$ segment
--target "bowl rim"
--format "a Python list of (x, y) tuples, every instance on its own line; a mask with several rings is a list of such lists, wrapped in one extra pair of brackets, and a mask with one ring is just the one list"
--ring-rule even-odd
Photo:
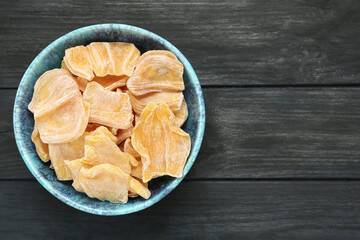
[[(162, 199), (176, 188), (189, 171), (195, 161), (201, 146), (204, 134), (206, 117), (205, 116), (205, 105), (202, 91), (200, 83), (194, 70), (187, 58), (172, 44), (164, 38), (150, 31), (131, 25), (115, 23), (107, 23), (101, 24), (92, 25), (76, 29), (58, 38), (45, 47), (33, 60), (26, 70), (19, 84), (14, 102), (13, 119), (13, 126), (16, 143), (21, 156), (27, 167), (38, 182), (49, 192), (58, 199), (68, 205), (76, 209), (89, 213), (97, 215), (113, 216), (133, 213), (147, 208), (153, 205)], [(20, 119), (20, 111), (19, 107), (21, 96), (21, 92), (25, 91), (24, 86), (33, 68), (38, 64), (39, 58), (46, 54), (48, 52), (59, 47), (57, 46), (70, 37), (99, 28), (104, 29), (116, 29), (135, 34), (139, 34), (148, 37), (157, 42), (159, 42), (176, 55), (183, 64), (185, 69), (188, 71), (189, 77), (195, 84), (196, 97), (199, 102), (200, 118), (199, 125), (196, 131), (195, 140), (183, 171), (183, 176), (180, 178), (176, 178), (169, 184), (165, 185), (163, 190), (158, 194), (143, 202), (130, 207), (111, 209), (113, 210), (106, 210), (95, 208), (90, 208), (74, 201), (64, 194), (60, 194), (56, 189), (48, 184), (37, 172), (36, 166), (32, 165), (31, 161), (32, 161), (30, 154), (24, 146), (24, 141), (28, 140), (24, 136), (20, 131), (20, 127), (16, 127)]]

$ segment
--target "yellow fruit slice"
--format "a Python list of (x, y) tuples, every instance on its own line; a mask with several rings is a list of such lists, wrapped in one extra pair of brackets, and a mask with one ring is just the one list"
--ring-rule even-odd
[(103, 201), (105, 200), (116, 203), (126, 203), (128, 200), (128, 192), (130, 179), (130, 175), (126, 173), (119, 168), (110, 164), (100, 164), (89, 169), (81, 168), (79, 176), (79, 181), (84, 191), (88, 196), (92, 198), (96, 198)]
[(142, 179), (142, 166), (143, 166), (141, 161), (137, 161), (140, 163), (136, 166), (132, 166), (130, 175), (139, 179)]
[(71, 73), (79, 77), (80, 77), (84, 78), (88, 80), (92, 80), (95, 76), (93, 72), (92, 65), (91, 56), (90, 56), (88, 48), (83, 46), (75, 46), (77, 47), (70, 48), (65, 51), (64, 63)]
[(62, 60), (61, 65), (61, 69), (63, 69), (69, 71), (70, 71), (67, 67), (65, 62), (66, 61)]
[(145, 199), (149, 199), (151, 195), (151, 193), (147, 187), (148, 186), (145, 186), (140, 182), (134, 178), (131, 177), (130, 179), (129, 188), (130, 192), (137, 194), (141, 196)]
[(151, 93), (144, 95), (140, 96), (136, 96), (129, 93), (130, 100), (132, 105), (133, 109), (137, 115), (141, 115), (142, 110), (151, 102), (157, 103), (157, 104), (161, 103), (165, 103), (169, 106), (172, 111), (179, 111), (184, 98), (183, 94), (180, 92), (157, 92), (155, 93)]
[(132, 126), (133, 117), (131, 103), (128, 94), (116, 92), (105, 90), (102, 86), (95, 82), (90, 82), (87, 86), (84, 95), (84, 100), (90, 104), (90, 116), (89, 121), (93, 123), (98, 123), (110, 127), (121, 129), (126, 129)]
[(42, 141), (47, 144), (54, 143), (65, 143), (73, 141), (80, 137), (84, 132), (87, 126), (89, 118), (90, 111), (90, 107), (88, 103), (84, 102), (81, 95), (79, 96), (75, 96), (71, 99), (61, 106), (45, 113), (39, 116), (35, 112), (35, 121)]
[(120, 76), (123, 75), (131, 76), (135, 67), (135, 65), (140, 55), (140, 51), (131, 43), (115, 42), (110, 43), (106, 42), (94, 42), (87, 46), (92, 58), (92, 68), (96, 75), (96, 76), (103, 77), (109, 74), (110, 75)]
[(170, 109), (167, 104), (161, 104), (149, 103), (142, 113), (138, 124), (134, 127), (131, 138), (132, 144), (135, 150), (141, 155), (143, 167), (142, 168), (143, 172), (142, 181), (147, 182), (153, 178), (164, 175), (169, 175), (175, 177), (181, 177), (186, 160), (190, 152), (191, 143), (189, 135), (177, 126), (175, 124), (175, 118), (173, 113)]
[(143, 54), (139, 59), (135, 69), (134, 73), (128, 80), (126, 86), (131, 91), (133, 95), (143, 95), (152, 92), (175, 91), (180, 91), (184, 90), (183, 73), (183, 67), (182, 63), (178, 60), (174, 54), (168, 51), (158, 50), (150, 51)]
[(58, 180), (69, 180), (73, 179), (70, 170), (65, 163), (66, 159), (70, 161), (84, 157), (84, 140), (87, 133), (86, 133), (74, 141), (66, 143), (60, 144), (49, 144), (49, 153), (52, 165), (55, 171)]
[(165, 136), (166, 148), (166, 174), (178, 178), (182, 176), (183, 170), (185, 164), (191, 148), (191, 142), (189, 134), (188, 134), (175, 124), (175, 118), (173, 113), (166, 104), (159, 104), (156, 113), (158, 119), (159, 119), (166, 134)]
[(131, 167), (130, 162), (133, 158), (130, 154), (122, 152), (112, 139), (108, 135), (102, 134), (90, 134), (85, 137), (85, 157), (81, 160), (82, 162), (93, 166), (106, 163), (111, 164), (120, 168), (127, 173), (131, 173)]
[(124, 152), (126, 152), (130, 154), (134, 157), (136, 158), (140, 157), (139, 153), (137, 152), (136, 151), (133, 147), (131, 143), (131, 139), (129, 138), (128, 137), (125, 141), (124, 146)]
[(71, 98), (75, 96), (81, 96), (79, 89), (75, 81), (75, 79), (68, 71), (61, 69), (54, 69), (44, 73), (36, 82), (34, 86), (34, 90), (32, 99), (28, 106), (28, 108), (31, 112), (35, 113), (39, 116), (53, 110), (58, 107), (64, 104)]
[(31, 138), (31, 139), (35, 146), (36, 150), (36, 151), (40, 159), (44, 162), (48, 162), (49, 160), (49, 150), (48, 145), (44, 143), (41, 141), (39, 133), (35, 124), (34, 129), (32, 133)]
[(80, 192), (84, 192), (84, 190), (81, 185), (79, 181), (79, 177), (80, 171), (82, 168), (89, 169), (93, 166), (81, 162), (81, 159), (77, 159), (75, 160), (68, 160), (64, 161), (66, 165), (69, 169), (71, 174), (71, 179), (72, 177), (73, 181), (72, 185), (75, 189), (76, 190)]
[(180, 110), (174, 112), (175, 116), (175, 124), (180, 127), (184, 124), (188, 117), (188, 110), (187, 105), (185, 99), (184, 99), (181, 106)]

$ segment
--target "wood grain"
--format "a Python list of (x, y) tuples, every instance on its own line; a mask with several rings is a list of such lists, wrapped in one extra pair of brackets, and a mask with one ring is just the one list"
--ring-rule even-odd
[[(360, 164), (360, 110), (358, 103), (360, 89), (356, 88), (344, 87), (340, 88), (223, 88), (219, 89), (205, 88), (204, 93), (207, 113), (207, 120), (204, 141), (199, 155), (188, 176), (189, 179), (218, 178), (359, 178)], [(0, 114), (6, 117), (0, 123), (0, 154), (3, 158), (0, 162), (0, 179), (25, 178), (32, 178), (18, 153), (14, 140), (11, 122), (12, 103), (15, 90), (1, 90), (0, 103), (4, 107), (0, 109)]]
[(26, 68), (40, 51), (55, 39), (76, 28), (99, 23), (123, 23), (138, 26), (154, 32), (166, 38), (181, 50), (193, 65), (203, 85), (215, 85), (238, 86), (242, 85), (307, 84), (339, 84), (360, 83), (360, 2), (355, 0), (315, 1), (257, 0), (252, 1), (240, 0), (215, 1), (203, 0), (174, 2), (176, 1), (147, 1), (143, 0), (123, 2), (108, 0), (101, 3), (91, 0), (72, 1), (68, 0), (60, 1), (35, 0), (29, 1), (8, 0), (0, 2), (0, 87), (16, 88)]
[(134, 214), (116, 217), (106, 217), (87, 214), (73, 209), (53, 197), (35, 181), (1, 181), (0, 186), (0, 238), (5, 239), (108, 239), (113, 238), (150, 239), (177, 239), (316, 239), (356, 239), (360, 237), (360, 222), (358, 218), (360, 211), (360, 201), (358, 197), (360, 186), (357, 182), (331, 182), (327, 185), (322, 182), (246, 182), (183, 182), (167, 197), (152, 207)]

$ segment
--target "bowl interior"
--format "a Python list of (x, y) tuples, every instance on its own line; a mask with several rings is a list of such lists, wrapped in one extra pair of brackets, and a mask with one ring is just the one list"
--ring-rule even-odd
[[(205, 111), (203, 97), (200, 85), (195, 73), (188, 60), (184, 57), (182, 53), (166, 40), (148, 31), (136, 27), (119, 24), (101, 24), (78, 29), (67, 34), (53, 42), (38, 55), (31, 64), (25, 73), (22, 79), (17, 92), (14, 108), (14, 131), (17, 144), (24, 161), (29, 169), (35, 177), (46, 189), (63, 202), (80, 210), (95, 214), (104, 215), (120, 215), (138, 211), (143, 209), (152, 205), (161, 199), (177, 186), (190, 169), (198, 153), (201, 144), (204, 131), (205, 119)], [(67, 48), (79, 45), (86, 45), (94, 41), (113, 42), (117, 41), (134, 43), (139, 50), (143, 53), (149, 50), (168, 50), (174, 53), (184, 65), (184, 76), (185, 88), (184, 95), (188, 106), (189, 116), (183, 128), (191, 137), (192, 147), (191, 152), (184, 169), (184, 174), (182, 178), (163, 177), (152, 180), (149, 185), (152, 195), (150, 199), (146, 200), (139, 197), (134, 199), (130, 198), (127, 204), (118, 204), (91, 199), (84, 194), (75, 191), (71, 185), (71, 181), (63, 182), (58, 181), (53, 170), (49, 168), (49, 164), (43, 163), (37, 156), (34, 145), (31, 141), (31, 135), (34, 124), (33, 115), (27, 108), (33, 93), (33, 87), (36, 81), (44, 72), (52, 69), (61, 67), (61, 61)]]

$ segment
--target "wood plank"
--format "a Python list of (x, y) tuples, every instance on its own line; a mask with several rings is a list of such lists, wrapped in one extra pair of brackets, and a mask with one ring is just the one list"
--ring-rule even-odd
[(193, 64), (203, 85), (308, 84), (360, 83), (360, 2), (356, 0), (316, 1), (258, 0), (252, 1), (238, 0), (216, 1), (202, 0), (182, 2), (153, 0), (149, 1), (141, 0), (134, 2), (121, 2), (109, 0), (99, 5), (97, 1), (83, 0), (79, 1), (63, 0), (60, 5), (57, 1), (40, 0), (36, 1), (2, 0), (0, 6), (0, 87), (17, 87), (22, 75), (34, 57), (51, 42), (71, 30), (88, 25), (108, 22), (135, 25), (152, 31), (166, 38), (181, 50)]
[[(219, 89), (205, 88), (204, 93), (207, 112), (207, 120), (204, 141), (199, 155), (188, 176), (189, 179), (210, 178), (358, 178), (360, 170), (360, 110), (358, 101), (360, 89), (343, 87), (341, 88), (223, 88)], [(0, 90), (0, 103), (3, 107), (0, 111), (0, 115), (5, 117), (0, 121), (0, 179), (27, 178), (32, 178), (18, 153), (13, 136), (11, 119), (12, 107), (15, 90)]]
[(359, 182), (269, 182), (183, 182), (167, 197), (152, 207), (134, 214), (116, 217), (104, 217), (87, 214), (71, 208), (53, 197), (35, 181), (1, 181), (0, 186), (0, 235), (2, 239), (102, 239), (117, 236), (124, 238), (141, 239), (174, 239), (317, 239), (356, 239), (360, 237), (360, 222), (358, 217), (360, 213), (360, 200), (357, 194), (360, 190)]

